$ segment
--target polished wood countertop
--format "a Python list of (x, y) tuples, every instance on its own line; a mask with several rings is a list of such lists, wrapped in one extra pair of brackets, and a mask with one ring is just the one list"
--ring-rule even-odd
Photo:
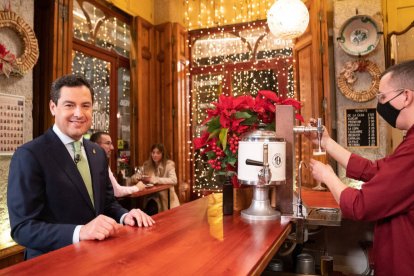
[(167, 190), (171, 187), (175, 186), (171, 184), (156, 184), (151, 187), (146, 187), (144, 190), (133, 193), (132, 194), (127, 196), (127, 197), (131, 197), (134, 198), (143, 196), (151, 194), (165, 190)]
[(301, 192), (302, 198), (302, 200), (306, 206), (311, 207), (318, 207), (335, 208), (339, 208), (339, 205), (335, 200), (333, 196), (330, 191), (317, 191), (310, 189), (306, 188), (302, 188)]
[(153, 216), (156, 221), (155, 226), (148, 228), (140, 228), (125, 226), (115, 236), (103, 241), (85, 241), (60, 249), (0, 271), (0, 275), (142, 275), (259, 275), (283, 242), (291, 229), (290, 221), (286, 218), (274, 221), (247, 221), (241, 218), (240, 213), (227, 216), (222, 216), (222, 194), (213, 194)]

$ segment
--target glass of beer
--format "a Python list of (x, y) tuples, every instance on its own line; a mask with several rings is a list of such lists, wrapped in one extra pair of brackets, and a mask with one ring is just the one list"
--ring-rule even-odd
[(320, 266), (321, 276), (332, 276), (333, 274), (333, 258), (334, 257), (325, 255), (320, 257)]
[[(326, 151), (323, 150), (318, 148), (313, 150), (313, 154), (312, 159), (316, 160), (324, 164), (327, 164), (327, 160)], [(316, 186), (311, 189), (316, 190), (323, 191), (327, 189), (321, 185), (323, 184), (319, 181), (317, 181), (317, 186)]]

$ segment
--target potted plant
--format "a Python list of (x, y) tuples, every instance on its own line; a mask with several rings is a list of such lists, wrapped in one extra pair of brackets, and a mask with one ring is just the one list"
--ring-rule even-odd
[[(271, 130), (275, 130), (275, 111), (278, 105), (292, 105), (297, 112), (301, 106), (300, 102), (294, 99), (278, 97), (275, 92), (267, 90), (260, 90), (256, 97), (246, 95), (233, 97), (231, 96), (221, 95), (217, 102), (212, 103), (213, 107), (207, 110), (207, 117), (202, 123), (206, 128), (202, 131), (201, 136), (194, 139), (193, 142), (195, 150), (199, 150), (201, 155), (205, 155), (210, 168), (216, 175), (230, 177), (234, 188), (239, 188), (236, 172), (237, 172), (237, 157), (238, 143), (241, 135), (256, 129), (261, 125), (266, 129)], [(302, 117), (299, 113), (295, 113), (296, 119), (303, 121)]]

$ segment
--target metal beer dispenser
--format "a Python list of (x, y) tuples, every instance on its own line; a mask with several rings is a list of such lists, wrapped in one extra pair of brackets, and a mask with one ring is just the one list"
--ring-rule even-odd
[(285, 184), (286, 166), (286, 144), (284, 139), (276, 138), (276, 133), (272, 131), (258, 129), (242, 136), (239, 142), (238, 157), (239, 155), (238, 178), (241, 184), (249, 185), (253, 185), (253, 197), (252, 202), (249, 208), (241, 212), (241, 217), (251, 220), (272, 220), (279, 219), (282, 214), (278, 211), (273, 209), (270, 204), (269, 195), (269, 186), (274, 185)]

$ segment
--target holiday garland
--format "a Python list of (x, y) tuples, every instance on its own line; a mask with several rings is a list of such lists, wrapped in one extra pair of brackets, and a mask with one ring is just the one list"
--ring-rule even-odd
[[(343, 95), (347, 98), (354, 101), (359, 102), (365, 102), (375, 98), (378, 91), (381, 73), (377, 65), (369, 60), (358, 60), (356, 61), (352, 61), (346, 62), (344, 68), (342, 69), (338, 78), (338, 86)], [(370, 74), (371, 78), (371, 84), (369, 88), (370, 89), (357, 91), (353, 87), (354, 83), (358, 80), (356, 73), (359, 72), (366, 72)]]
[(24, 75), (27, 71), (31, 70), (36, 63), (39, 55), (38, 43), (35, 34), (29, 25), (20, 17), (16, 13), (9, 11), (0, 11), (0, 28), (9, 28), (17, 33), (23, 41), (23, 53), (21, 56), (17, 57), (8, 50), (4, 44), (0, 44), (0, 75), (5, 74), (8, 78), (11, 74)]

